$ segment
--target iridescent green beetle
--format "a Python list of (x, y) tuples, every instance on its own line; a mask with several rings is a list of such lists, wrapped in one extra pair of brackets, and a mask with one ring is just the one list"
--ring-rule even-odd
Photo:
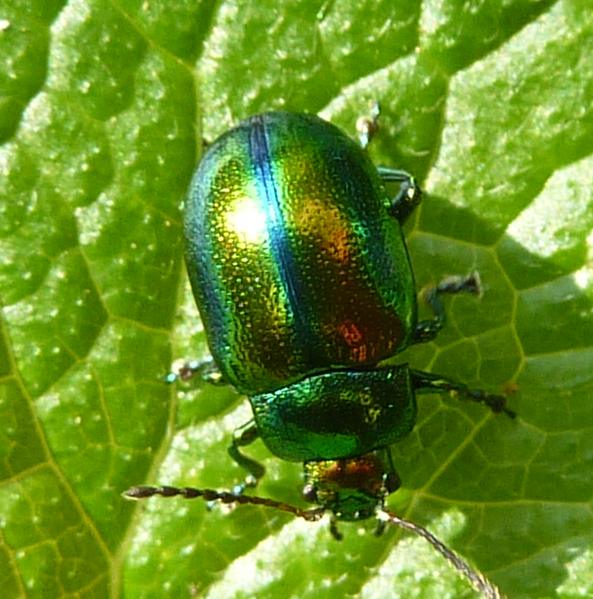
[[(415, 285), (401, 226), (420, 199), (420, 191), (413, 178), (403, 171), (374, 167), (365, 148), (376, 126), (376, 116), (362, 123), (361, 147), (335, 127), (313, 115), (273, 112), (251, 117), (217, 139), (207, 150), (193, 179), (185, 206), (186, 264), (214, 362), (185, 365), (180, 375), (198, 372), (230, 384), (249, 397), (255, 418), (235, 433), (229, 452), (249, 473), (246, 484), (253, 485), (264, 473), (263, 467), (239, 451), (258, 436), (281, 459), (305, 462), (305, 497), (322, 508), (310, 512), (242, 494), (245, 484), (232, 493), (161, 487), (135, 487), (128, 494), (135, 497), (180, 494), (241, 503), (262, 503), (314, 518), (325, 509), (332, 511), (332, 532), (338, 537), (335, 520), (361, 520), (381, 513), (386, 496), (400, 485), (389, 454), (389, 446), (410, 432), (416, 420), (416, 392), (445, 392), (488, 405), (492, 410), (513, 416), (503, 397), (469, 389), (464, 385), (401, 365), (377, 366), (413, 343), (432, 340), (445, 323), (440, 293), (480, 292), (477, 275), (450, 278), (429, 291), (426, 298), (436, 314), (433, 320), (418, 322)], [(384, 182), (395, 182), (400, 188), (394, 199), (387, 194)]]

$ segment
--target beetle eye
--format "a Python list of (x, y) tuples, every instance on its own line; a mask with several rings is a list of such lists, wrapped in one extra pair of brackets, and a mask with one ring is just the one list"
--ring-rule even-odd
[(310, 484), (306, 484), (303, 489), (302, 494), (304, 499), (308, 502), (317, 503), (317, 490), (314, 485)]
[(400, 480), (398, 476), (394, 473), (389, 473), (385, 475), (384, 481), (384, 485), (389, 494), (398, 489), (400, 485)]

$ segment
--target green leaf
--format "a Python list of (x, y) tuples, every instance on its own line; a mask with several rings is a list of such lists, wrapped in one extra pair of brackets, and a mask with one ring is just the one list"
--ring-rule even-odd
[[(377, 539), (369, 526), (343, 525), (344, 541), (337, 544), (322, 525), (249, 506), (230, 510), (176, 499), (131, 503), (119, 496), (129, 486), (146, 482), (229, 488), (245, 476), (226, 453), (233, 429), (250, 418), (249, 403), (229, 389), (200, 384), (167, 386), (162, 379), (174, 358), (207, 356), (208, 351), (183, 270), (180, 207), (202, 144), (250, 113), (279, 108), (320, 113), (348, 132), (373, 99), (382, 102), (381, 132), (370, 149), (376, 163), (408, 169), (422, 182), (426, 195), (406, 231), (419, 289), (446, 275), (478, 270), (484, 285), (483, 298), (457, 297), (447, 302), (449, 321), (437, 341), (395, 358), (491, 391), (506, 389), (519, 417), (514, 421), (476, 406), (434, 396), (419, 397), (418, 426), (392, 453), (404, 487), (389, 498), (390, 508), (429, 529), (493, 580), (510, 597), (581, 597), (593, 595), (593, 402), (593, 14), (586, 0), (409, 1), (325, 0), (242, 2), (203, 0), (0, 0), (0, 418), (0, 576), (6, 597), (343, 597), (470, 597), (476, 594), (424, 541), (391, 529)], [(258, 442), (246, 451), (268, 468), (257, 493), (300, 505), (300, 465), (279, 461)]]

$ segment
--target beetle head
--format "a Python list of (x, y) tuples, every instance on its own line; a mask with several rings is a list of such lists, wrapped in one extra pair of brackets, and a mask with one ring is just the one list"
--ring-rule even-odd
[(304, 463), (305, 483), (303, 495), (306, 500), (315, 503), (332, 512), (337, 520), (348, 521), (362, 520), (374, 516), (378, 507), (382, 507), (386, 496), (397, 489), (400, 484), (399, 478), (381, 452), (372, 452), (361, 456), (328, 460), (308, 461)]

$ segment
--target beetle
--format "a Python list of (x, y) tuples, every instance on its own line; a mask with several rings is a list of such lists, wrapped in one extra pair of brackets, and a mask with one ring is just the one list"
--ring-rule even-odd
[[(365, 149), (377, 128), (378, 107), (370, 118), (359, 122), (360, 145), (333, 125), (311, 114), (272, 112), (252, 116), (218, 138), (207, 149), (192, 180), (185, 207), (186, 264), (194, 296), (203, 321), (212, 360), (185, 364), (169, 380), (199, 373), (209, 380), (227, 383), (249, 398), (254, 418), (235, 433), (228, 453), (249, 475), (232, 493), (173, 487), (134, 487), (126, 493), (132, 498), (178, 494), (232, 503), (257, 503), (284, 510), (308, 519), (317, 519), (325, 510), (331, 511), (331, 534), (340, 539), (336, 521), (357, 521), (376, 516), (380, 533), (387, 522), (406, 527), (425, 537), (451, 562), (459, 558), (423, 529), (384, 510), (385, 498), (400, 486), (388, 447), (412, 431), (416, 417), (416, 394), (439, 392), (485, 404), (494, 412), (514, 417), (503, 396), (476, 390), (442, 376), (416, 370), (405, 364), (380, 364), (411, 345), (433, 340), (446, 321), (441, 295), (462, 292), (480, 294), (479, 275), (449, 277), (424, 293), (435, 317), (419, 321), (414, 278), (401, 227), (420, 200), (422, 192), (412, 176), (401, 170), (374, 167)], [(246, 486), (254, 486), (264, 473), (264, 467), (240, 451), (258, 436), (277, 458), (304, 463), (304, 497), (321, 507), (309, 511), (271, 500), (243, 494)], [(391, 181), (400, 187), (394, 198), (388, 195), (385, 184)], [(472, 570), (462, 561), (461, 571)]]

